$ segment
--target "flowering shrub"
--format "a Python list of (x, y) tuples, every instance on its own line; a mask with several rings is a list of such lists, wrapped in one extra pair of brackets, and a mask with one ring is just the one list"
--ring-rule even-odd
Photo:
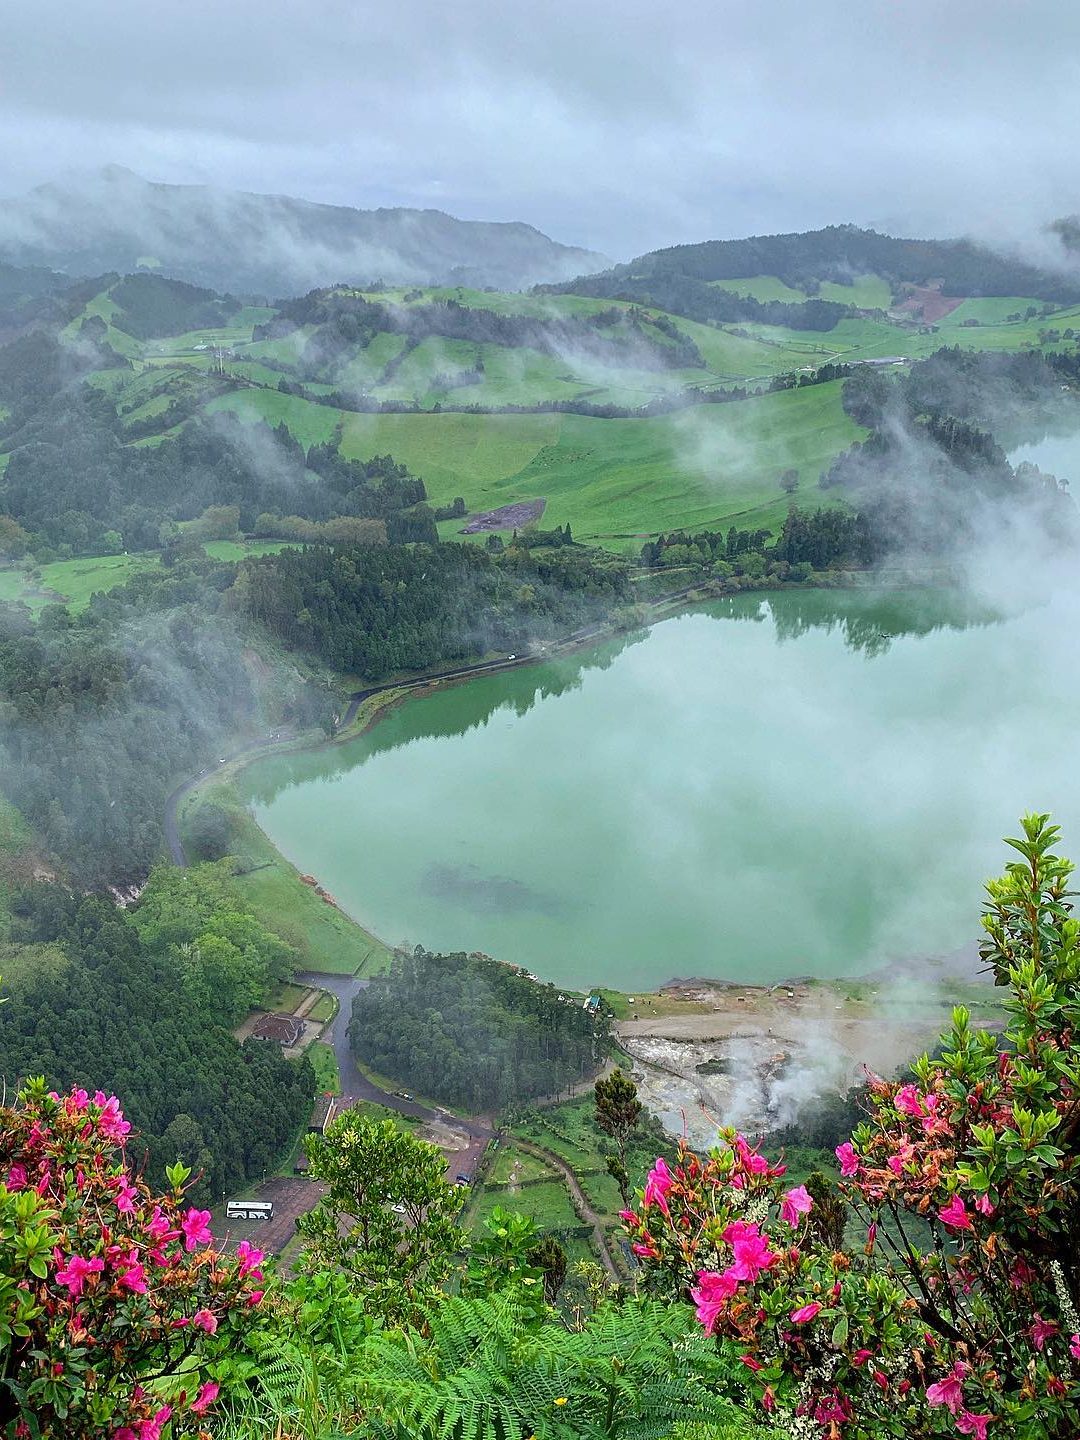
[(206, 1368), (261, 1297), (260, 1252), (242, 1243), (234, 1259), (224, 1259), (213, 1247), (208, 1211), (184, 1205), (182, 1189), (190, 1174), (182, 1165), (169, 1169), (170, 1193), (157, 1197), (127, 1168), (123, 1146), (130, 1127), (115, 1097), (75, 1089), (63, 1099), (33, 1080), (0, 1115), (0, 1431), (4, 1436), (64, 1440), (167, 1440), (200, 1433), (219, 1388)]
[(1023, 838), (1008, 841), (1021, 855), (988, 889), (983, 953), (1008, 991), (1009, 1022), (1003, 1038), (972, 1027), (968, 1011), (957, 1008), (939, 1060), (920, 1059), (910, 1083), (871, 1082), (871, 1117), (837, 1151), (843, 1195), (861, 1226), (856, 1245), (827, 1252), (816, 1239), (811, 1198), (803, 1187), (784, 1189), (783, 1172), (732, 1131), (707, 1158), (683, 1149), (674, 1170), (658, 1159), (635, 1211), (623, 1212), (650, 1289), (683, 1294), (731, 1361), (732, 1372), (757, 1405), (794, 1434), (807, 1437), (974, 1436), (978, 1440), (1059, 1440), (1080, 1435), (1080, 1194), (1077, 1190), (1080, 1124), (1080, 922), (1072, 918), (1066, 885), (1073, 866), (1051, 853), (1060, 833), (1042, 815), (1025, 818)]

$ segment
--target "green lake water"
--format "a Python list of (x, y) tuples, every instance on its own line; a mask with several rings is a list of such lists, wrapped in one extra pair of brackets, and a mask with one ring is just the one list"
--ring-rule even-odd
[(1080, 607), (1069, 595), (1000, 619), (937, 593), (810, 592), (741, 597), (688, 613), (580, 657), (482, 678), (411, 701), (348, 746), (260, 762), (246, 773), (247, 797), (261, 826), (289, 860), (318, 877), (349, 913), (389, 942), (484, 951), (567, 986), (606, 984), (633, 991), (680, 975), (763, 981), (796, 974), (853, 975), (895, 960), (950, 951), (977, 936), (982, 882), (1008, 858), (1000, 841), (1026, 809), (1054, 809), (1080, 858), (1080, 680), (1073, 662)]

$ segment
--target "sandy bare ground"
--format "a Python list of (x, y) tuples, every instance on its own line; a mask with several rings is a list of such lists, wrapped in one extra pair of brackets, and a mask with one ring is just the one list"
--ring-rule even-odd
[(829, 1091), (841, 1092), (864, 1077), (866, 1068), (887, 1076), (931, 1046), (949, 1025), (952, 1005), (960, 1000), (973, 1006), (976, 1024), (995, 1024), (993, 987), (973, 984), (969, 966), (951, 962), (935, 969), (912, 967), (862, 982), (797, 983), (763, 987), (684, 982), (663, 988), (648, 1015), (644, 1008), (616, 1025), (617, 1037), (630, 1055), (643, 1099), (675, 1135), (685, 1133), (695, 1145), (709, 1144), (718, 1126), (731, 1124), (753, 1133), (765, 1133), (794, 1121), (803, 1105)]

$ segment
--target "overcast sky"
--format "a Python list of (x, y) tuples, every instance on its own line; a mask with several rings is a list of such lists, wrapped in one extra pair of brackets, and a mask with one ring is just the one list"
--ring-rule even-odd
[(68, 172), (119, 162), (152, 179), (281, 192), (337, 203), (437, 207), (466, 218), (525, 219), (558, 238), (624, 258), (659, 245), (852, 221), (912, 233), (1031, 234), (1047, 219), (1080, 209), (1080, 7), (1075, 0), (691, 0), (668, 5), (627, 0), (197, 0), (166, 6), (139, 0), (0, 0), (0, 193), (11, 194)]

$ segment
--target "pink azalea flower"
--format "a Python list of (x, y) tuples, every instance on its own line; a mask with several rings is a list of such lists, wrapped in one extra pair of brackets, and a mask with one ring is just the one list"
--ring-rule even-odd
[(1034, 1316), (1034, 1321), (1029, 1331), (1034, 1345), (1037, 1351), (1042, 1351), (1048, 1339), (1060, 1332), (1057, 1324), (1045, 1320), (1037, 1311)]
[(954, 1194), (946, 1206), (939, 1209), (938, 1216), (943, 1223), (951, 1228), (958, 1230), (972, 1229), (971, 1219), (959, 1194)]
[(738, 1282), (731, 1276), (730, 1271), (723, 1274), (703, 1270), (698, 1273), (699, 1286), (691, 1290), (691, 1296), (696, 1306), (696, 1317), (707, 1335), (711, 1335), (727, 1302), (736, 1291)]
[(11, 1166), (5, 1183), (8, 1190), (13, 1192), (26, 1188), (27, 1182), (27, 1172), (25, 1166), (17, 1163)]
[(865, 1348), (860, 1348), (852, 1355), (852, 1365), (859, 1367), (872, 1357), (873, 1352)]
[(670, 1213), (666, 1196), (673, 1182), (669, 1169), (663, 1157), (657, 1157), (654, 1166), (648, 1173), (643, 1198), (643, 1204), (646, 1208), (655, 1203), (666, 1216)]
[(927, 1401), (932, 1406), (944, 1406), (955, 1416), (963, 1406), (963, 1380), (969, 1368), (964, 1362), (956, 1362), (947, 1376), (941, 1381), (929, 1386), (926, 1392)]
[(127, 1426), (122, 1426), (113, 1433), (112, 1440), (138, 1440), (138, 1436), (134, 1430)]
[(771, 1387), (767, 1387), (764, 1392), (761, 1398), (761, 1404), (767, 1413), (772, 1413), (776, 1407), (776, 1401)]
[(192, 1403), (190, 1408), (195, 1413), (201, 1416), (217, 1398), (220, 1388), (216, 1382), (208, 1381), (201, 1388), (196, 1399)]
[[(724, 1233), (724, 1239), (731, 1239), (733, 1254), (733, 1263), (729, 1271), (736, 1279), (754, 1282), (760, 1273), (773, 1265), (778, 1257), (769, 1247), (767, 1238), (758, 1232), (758, 1226), (736, 1221)], [(731, 1232), (737, 1232), (733, 1238)]]
[(263, 1252), (252, 1246), (247, 1240), (241, 1240), (236, 1247), (236, 1256), (239, 1263), (239, 1273), (241, 1279), (251, 1274), (256, 1281), (262, 1278), (261, 1271), (257, 1268), (263, 1257)]
[(132, 1256), (132, 1262), (120, 1272), (118, 1279), (119, 1284), (134, 1293), (147, 1293), (147, 1286), (144, 1277), (145, 1273), (142, 1265), (134, 1261)]
[(80, 1111), (86, 1108), (89, 1100), (88, 1092), (84, 1089), (75, 1089), (65, 1102), (67, 1108), (71, 1111)]
[(57, 1282), (67, 1287), (70, 1299), (77, 1299), (81, 1294), (87, 1277), (104, 1270), (104, 1260), (100, 1257), (87, 1260), (77, 1255), (72, 1255), (69, 1259), (66, 1267), (57, 1271), (56, 1276)]
[(205, 1308), (197, 1311), (193, 1318), (192, 1323), (210, 1335), (215, 1333), (218, 1327), (217, 1319), (212, 1312)]
[(986, 1193), (982, 1193), (975, 1199), (975, 1208), (983, 1215), (988, 1217), (993, 1215), (995, 1208)]
[(749, 1354), (743, 1354), (739, 1357), (740, 1361), (755, 1373), (759, 1372), (763, 1369), (763, 1365), (753, 1356)]
[(956, 1421), (956, 1429), (961, 1434), (974, 1436), (978, 1440), (987, 1440), (987, 1424), (994, 1417), (990, 1414), (977, 1414), (964, 1410), (958, 1417)]
[(814, 1410), (814, 1417), (821, 1425), (834, 1421), (844, 1424), (850, 1417), (851, 1411), (850, 1403), (845, 1398), (835, 1394), (827, 1400), (822, 1400)]
[(837, 1146), (835, 1152), (840, 1163), (841, 1177), (846, 1178), (852, 1178), (857, 1172), (860, 1165), (853, 1146), (850, 1141)]
[(263, 1297), (264, 1291), (260, 1290), (256, 1290), (251, 1293), (248, 1299), (248, 1305), (253, 1306), (258, 1305)]
[(212, 1213), (208, 1210), (200, 1210), (192, 1207), (188, 1209), (182, 1221), (182, 1227), (185, 1239), (185, 1248), (189, 1251), (194, 1250), (198, 1245), (211, 1243), (213, 1238), (208, 1224)]
[(784, 1194), (781, 1207), (781, 1219), (793, 1227), (797, 1226), (801, 1215), (809, 1213), (813, 1205), (812, 1198), (804, 1186), (797, 1186)]
[(116, 1205), (119, 1212), (123, 1214), (133, 1214), (135, 1210), (134, 1201), (138, 1193), (130, 1183), (126, 1174), (122, 1173), (112, 1182), (117, 1189)]
[(910, 1143), (904, 1142), (897, 1149), (895, 1153), (888, 1157), (887, 1164), (894, 1174), (900, 1176), (904, 1167), (914, 1154), (914, 1148)]
[(767, 1159), (751, 1148), (743, 1135), (737, 1135), (735, 1141), (735, 1147), (741, 1164), (749, 1173), (758, 1175), (768, 1173), (769, 1167)]
[(792, 1323), (802, 1324), (813, 1320), (822, 1309), (821, 1303), (812, 1302), (791, 1312), (789, 1317)]
[(178, 1238), (180, 1232), (171, 1230), (169, 1222), (162, 1213), (160, 1205), (155, 1204), (150, 1220), (146, 1224), (147, 1233), (155, 1241), (160, 1241)]
[(900, 1089), (894, 1098), (894, 1105), (898, 1112), (914, 1117), (921, 1118), (927, 1113), (916, 1088), (913, 1084), (907, 1084)]
[(1072, 1334), (1069, 1346), (1070, 1354), (1074, 1360), (1080, 1361), (1080, 1334)]
[(1012, 1288), (1019, 1289), (1031, 1284), (1036, 1279), (1036, 1272), (1021, 1258), (1017, 1258), (1012, 1265), (1009, 1275), (1009, 1282)]
[(98, 1119), (98, 1128), (105, 1138), (123, 1142), (131, 1129), (131, 1124), (124, 1119), (118, 1099), (114, 1096), (105, 1097), (99, 1090), (94, 1097), (95, 1104), (101, 1106), (102, 1112)]
[(138, 1434), (139, 1440), (160, 1440), (162, 1429), (172, 1415), (172, 1407), (165, 1405), (157, 1411), (152, 1419), (143, 1420), (139, 1424)]

